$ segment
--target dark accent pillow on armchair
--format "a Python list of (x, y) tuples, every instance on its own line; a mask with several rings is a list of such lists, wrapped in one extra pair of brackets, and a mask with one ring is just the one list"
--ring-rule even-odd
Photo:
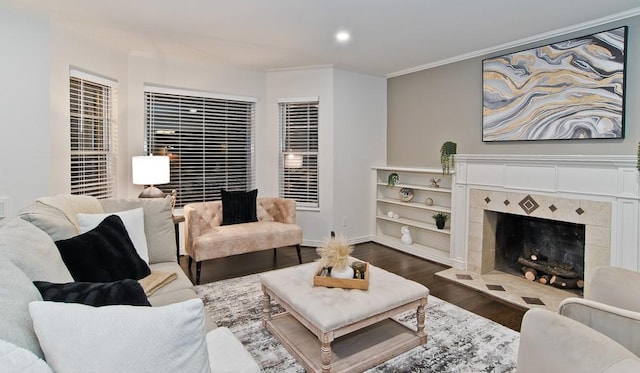
[(92, 306), (122, 305), (145, 306), (150, 306), (144, 290), (138, 281), (129, 279), (105, 283), (76, 282), (59, 284), (42, 281), (34, 281), (33, 283), (38, 289), (42, 296), (43, 300), (48, 301), (71, 303), (79, 303)]
[(246, 192), (242, 191), (228, 191), (221, 189), (222, 209), (223, 216), (222, 225), (227, 225), (251, 222), (258, 222), (256, 202), (258, 190), (256, 189)]
[(96, 228), (72, 238), (55, 242), (66, 266), (76, 282), (109, 282), (127, 279), (137, 280), (150, 275), (150, 268), (137, 253), (133, 244), (121, 219), (116, 215), (109, 215)]

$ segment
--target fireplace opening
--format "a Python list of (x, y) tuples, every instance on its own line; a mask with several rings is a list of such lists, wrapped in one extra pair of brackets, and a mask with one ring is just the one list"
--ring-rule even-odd
[(529, 280), (575, 292), (581, 294), (584, 283), (585, 225), (503, 213), (497, 213), (495, 245), (495, 269), (504, 272), (524, 277)]

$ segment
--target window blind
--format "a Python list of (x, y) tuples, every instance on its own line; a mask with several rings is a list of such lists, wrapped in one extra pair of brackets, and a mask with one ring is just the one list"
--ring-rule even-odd
[(89, 195), (99, 198), (109, 198), (114, 196), (115, 192), (116, 158), (117, 152), (117, 127), (115, 115), (116, 90), (115, 85), (100, 77), (94, 77), (88, 74), (71, 70), (70, 75), (70, 149), (71, 159), (70, 182), (71, 194)]
[(318, 157), (319, 153), (318, 142), (318, 127), (319, 123), (318, 116), (319, 100), (292, 100), (279, 102), (280, 144), (279, 188), (281, 197), (296, 199), (298, 207), (319, 208), (319, 192)]
[(182, 207), (185, 203), (220, 199), (220, 190), (250, 190), (254, 184), (253, 155), (253, 135), (255, 102), (228, 98), (206, 97), (198, 92), (157, 90), (152, 87), (145, 87), (146, 108), (145, 113), (146, 132), (145, 151), (149, 154), (170, 156), (170, 183), (156, 186), (167, 193), (174, 189), (178, 191), (176, 205)]

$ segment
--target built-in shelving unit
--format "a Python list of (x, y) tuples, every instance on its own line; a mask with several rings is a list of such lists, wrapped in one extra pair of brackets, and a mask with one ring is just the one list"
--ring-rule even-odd
[[(381, 244), (427, 259), (451, 265), (450, 253), (451, 231), (450, 223), (452, 219), (448, 219), (444, 229), (437, 229), (432, 215), (439, 212), (450, 215), (453, 197), (452, 188), (454, 184), (454, 174), (443, 175), (441, 168), (416, 168), (383, 166), (373, 168), (373, 180), (375, 202), (374, 235), (373, 240)], [(404, 225), (408, 227), (413, 241), (410, 245), (401, 241), (401, 229)], [(413, 193), (413, 198), (406, 202), (401, 200), (399, 191), (403, 188), (410, 188)], [(392, 187), (388, 186), (388, 177), (393, 173), (398, 174), (398, 182)], [(433, 186), (432, 179), (439, 180), (438, 187)], [(424, 202), (430, 198), (433, 202), (430, 206)]]

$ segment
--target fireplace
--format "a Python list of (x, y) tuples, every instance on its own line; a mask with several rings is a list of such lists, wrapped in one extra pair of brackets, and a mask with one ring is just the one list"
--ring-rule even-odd
[(495, 265), (495, 270), (505, 272), (547, 285), (551, 285), (581, 294), (584, 281), (585, 229), (585, 225), (581, 224), (510, 214), (492, 212), (488, 211), (487, 214), (496, 214)]
[[(496, 235), (499, 213), (580, 225), (584, 225), (584, 294), (588, 295), (591, 275), (597, 266), (612, 265), (638, 271), (640, 267), (640, 236), (637, 232), (640, 225), (640, 183), (635, 156), (566, 155), (457, 154), (456, 161), (452, 205), (452, 237), (450, 261), (451, 268), (444, 276), (510, 302), (528, 307), (532, 304), (521, 298), (538, 298), (551, 309), (556, 309), (563, 296), (554, 297), (556, 293), (567, 294), (564, 290), (540, 285), (495, 269), (502, 265), (496, 257)], [(503, 276), (510, 279), (504, 284), (498, 282)], [(553, 296), (545, 293), (554, 292)]]

